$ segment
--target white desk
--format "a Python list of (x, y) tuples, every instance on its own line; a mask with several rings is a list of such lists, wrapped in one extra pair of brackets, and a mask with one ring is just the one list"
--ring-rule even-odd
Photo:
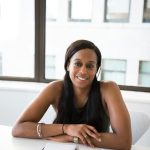
[[(0, 125), (0, 149), (5, 150), (42, 150), (42, 149), (46, 144), (49, 141), (45, 140), (33, 139), (17, 138), (12, 137), (11, 133), (11, 129), (13, 128), (6, 126), (4, 126)], [(143, 147), (137, 146), (132, 146), (132, 150), (150, 150), (150, 148)], [(86, 146), (80, 146), (80, 150), (85, 150), (88, 149), (86, 150), (90, 149), (85, 147)], [(95, 148), (97, 149), (93, 149), (94, 150), (103, 150), (99, 148)], [(51, 150), (55, 150), (55, 147), (52, 147)], [(60, 150), (63, 150), (63, 146), (62, 149)], [(92, 150), (92, 148), (90, 148), (91, 150)]]

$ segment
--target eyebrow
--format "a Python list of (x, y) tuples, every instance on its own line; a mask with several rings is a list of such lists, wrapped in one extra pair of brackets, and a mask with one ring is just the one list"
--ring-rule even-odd
[[(91, 63), (95, 63), (97, 62), (90, 60), (92, 61), (88, 61), (88, 64), (90, 62)], [(72, 61), (81, 61), (81, 59), (75, 59)]]

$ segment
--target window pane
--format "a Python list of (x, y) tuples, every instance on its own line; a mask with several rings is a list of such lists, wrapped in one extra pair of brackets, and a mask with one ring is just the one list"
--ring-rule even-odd
[(150, 84), (150, 61), (142, 61), (141, 60), (140, 64), (139, 68), (140, 66), (139, 73), (139, 85), (144, 86), (148, 86), (149, 88)]
[(89, 20), (89, 21), (91, 20), (92, 10), (92, 0), (71, 0), (69, 1), (69, 5), (70, 9), (69, 7), (70, 12), (69, 12), (70, 14), (69, 19), (74, 20)]
[(119, 84), (123, 84), (125, 83), (126, 67), (126, 61), (124, 60), (108, 59), (103, 59), (102, 64), (102, 80), (111, 80), (117, 82)]
[(150, 62), (148, 61), (141, 61), (140, 64), (140, 73), (149, 73), (150, 75)]
[(46, 74), (45, 77), (48, 78), (52, 78), (53, 79), (56, 75), (56, 71), (55, 70), (56, 66), (55, 65), (56, 61), (55, 60), (56, 58), (55, 57), (57, 56), (53, 55), (46, 55), (46, 67), (45, 65), (46, 71), (45, 69)]
[(46, 12), (47, 16), (46, 14), (47, 20), (53, 21), (56, 21), (57, 20), (58, 12), (58, 0), (47, 0), (46, 3)]
[(105, 21), (113, 21), (126, 22), (128, 21), (129, 11), (130, 0), (107, 0), (106, 3), (106, 12)]
[(34, 77), (34, 0), (0, 0), (0, 47), (1, 59), (2, 67), (1, 65), (2, 71), (1, 76), (8, 76), (29, 77)]
[[(102, 70), (97, 74), (103, 77), (98, 76), (98, 80), (103, 79), (113, 80), (120, 84), (123, 84), (133, 86), (138, 86), (139, 82), (139, 59), (144, 60), (149, 60), (150, 56), (149, 46), (150, 40), (149, 35), (149, 27), (146, 27), (141, 24), (132, 24), (132, 27), (130, 23), (125, 25), (119, 24), (108, 24), (103, 22), (102, 18), (104, 17), (105, 1), (97, 0), (91, 0), (92, 5), (89, 14), (93, 14), (86, 17), (82, 17), (88, 19), (94, 19), (90, 22), (80, 22), (81, 18), (74, 15), (74, 19), (78, 19), (78, 23), (74, 21), (69, 23), (68, 16), (72, 19), (69, 13), (70, 4), (74, 4), (74, 9), (81, 10), (77, 5), (78, 1), (81, 5), (82, 9), (81, 13), (85, 9), (86, 5), (84, 5), (90, 1), (87, 0), (83, 5), (82, 0), (62, 0), (58, 0), (58, 4), (59, 8), (57, 13), (57, 17), (58, 21), (53, 22), (48, 19), (48, 14), (46, 14), (46, 35), (45, 56), (46, 60), (45, 71), (46, 69), (45, 75), (46, 79), (63, 79), (65, 71), (64, 68), (64, 58), (67, 47), (73, 42), (80, 39), (84, 39), (89, 40), (93, 42), (97, 45), (100, 50), (102, 54), (102, 58), (107, 58), (105, 62), (102, 62)], [(115, 0), (108, 0), (108, 5), (109, 3), (114, 7), (110, 7), (110, 15), (114, 12), (118, 14), (124, 13), (127, 17), (125, 17), (128, 21), (130, 2), (130, 0), (121, 0), (123, 1)], [(137, 7), (139, 7), (139, 11), (144, 11), (140, 9), (141, 7), (141, 3), (137, 3), (137, 6), (132, 15), (136, 15)], [(52, 58), (48, 56), (55, 56), (54, 58), (55, 63), (52, 62)], [(50, 61), (53, 65), (48, 65)], [(122, 17), (116, 21), (121, 19), (122, 21)]]
[(139, 78), (140, 80), (139, 81), (139, 85), (144, 86), (150, 87), (150, 74), (140, 74)]
[(114, 71), (112, 70), (119, 71), (124, 71), (125, 73), (126, 68), (126, 64), (124, 60), (117, 60), (109, 59), (107, 60), (106, 58), (105, 61), (104, 59), (102, 63), (103, 69), (107, 70), (111, 70)]
[(125, 82), (125, 74), (121, 72), (112, 72), (106, 71), (102, 73), (102, 79), (105, 80), (115, 81), (117, 84), (124, 84)]
[(144, 9), (143, 22), (150, 22), (150, 0), (144, 0)]
[(0, 75), (2, 75), (2, 54), (0, 52)]

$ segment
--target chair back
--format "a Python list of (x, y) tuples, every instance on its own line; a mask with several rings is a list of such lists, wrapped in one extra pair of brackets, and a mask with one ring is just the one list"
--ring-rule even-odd
[(130, 112), (131, 123), (132, 133), (132, 144), (135, 144), (142, 136), (148, 129), (150, 126), (150, 119), (148, 115), (148, 114), (141, 112)]

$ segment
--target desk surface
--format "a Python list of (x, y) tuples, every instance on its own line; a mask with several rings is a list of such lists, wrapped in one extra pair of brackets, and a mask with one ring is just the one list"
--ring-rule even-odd
[[(13, 128), (6, 126), (4, 126), (0, 125), (0, 136), (1, 134), (0, 141), (0, 149), (9, 150), (42, 150), (49, 141), (46, 140), (34, 139), (17, 138), (12, 137), (11, 133), (11, 129)], [(150, 150), (150, 148), (143, 147), (137, 146), (132, 146), (132, 150)], [(85, 146), (80, 146), (80, 150), (103, 150), (99, 148), (94, 149), (90, 148), (88, 148)], [(50, 141), (51, 142), (53, 146), (55, 145), (53, 141)], [(55, 149), (55, 148), (54, 147), (50, 149), (56, 150)], [(58, 143), (61, 144), (63, 145), (63, 143)], [(63, 149), (63, 146), (62, 147)]]

